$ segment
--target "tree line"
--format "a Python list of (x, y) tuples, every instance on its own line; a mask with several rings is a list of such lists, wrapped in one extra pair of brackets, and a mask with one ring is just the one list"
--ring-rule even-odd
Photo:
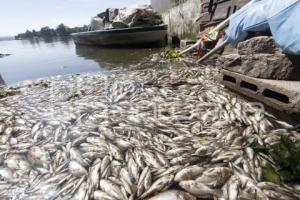
[(86, 25), (85, 25), (81, 27), (77, 27), (71, 28), (63, 24), (61, 24), (55, 29), (47, 27), (49, 26), (43, 27), (39, 30), (41, 31), (37, 31), (33, 30), (32, 31), (28, 30), (24, 33), (21, 33), (16, 36), (16, 39), (25, 39), (37, 37), (42, 37), (46, 38), (53, 37), (64, 37), (68, 36), (73, 33), (79, 32), (83, 32), (88, 30), (88, 26)]

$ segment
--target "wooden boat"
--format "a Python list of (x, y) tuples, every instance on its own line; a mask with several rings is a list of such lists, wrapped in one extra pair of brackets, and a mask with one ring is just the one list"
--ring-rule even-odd
[(160, 25), (145, 27), (137, 27), (117, 29), (101, 30), (85, 32), (76, 33), (72, 34), (72, 36), (76, 45), (102, 46), (122, 46), (126, 47), (143, 46), (163, 46), (166, 44), (167, 36), (167, 32), (168, 26), (164, 24)]

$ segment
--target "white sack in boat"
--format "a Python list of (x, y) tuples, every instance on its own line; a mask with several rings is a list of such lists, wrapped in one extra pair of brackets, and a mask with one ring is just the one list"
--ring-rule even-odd
[(141, 6), (137, 6), (129, 8), (123, 8), (119, 10), (119, 13), (113, 21), (112, 26), (112, 28), (125, 28), (129, 27), (146, 26), (150, 26), (162, 24), (162, 17), (158, 13), (153, 10), (151, 6), (145, 5), (139, 5)]
[(101, 18), (97, 16), (95, 17), (94, 17), (91, 19), (90, 28), (91, 31), (98, 30), (103, 30), (105, 27), (104, 20)]

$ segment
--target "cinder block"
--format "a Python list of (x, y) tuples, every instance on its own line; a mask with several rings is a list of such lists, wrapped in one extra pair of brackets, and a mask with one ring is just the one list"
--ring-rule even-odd
[(254, 78), (226, 70), (222, 70), (222, 81), (225, 86), (231, 89), (236, 92), (257, 100), (264, 103), (269, 106), (281, 111), (285, 111), (289, 113), (300, 113), (300, 81), (294, 81), (272, 80)]

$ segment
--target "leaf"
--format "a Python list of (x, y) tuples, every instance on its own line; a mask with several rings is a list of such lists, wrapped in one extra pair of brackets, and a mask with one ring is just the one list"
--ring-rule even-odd
[(175, 59), (180, 57), (180, 51), (176, 49), (165, 49), (161, 54), (162, 57), (168, 59)]
[(267, 181), (276, 183), (280, 183), (281, 181), (280, 177), (279, 175), (273, 167), (268, 163), (266, 166), (264, 166), (262, 170), (263, 170), (263, 178)]
[(288, 148), (283, 144), (281, 143), (277, 143), (271, 146), (270, 154), (276, 162), (277, 163), (283, 167), (287, 167), (291, 164), (289, 162), (291, 159), (291, 155)]
[(299, 153), (300, 151), (300, 142), (296, 142), (295, 144), (295, 148)]
[(295, 178), (292, 172), (293, 171), (284, 170), (280, 170), (282, 171), (279, 171), (280, 176), (282, 180), (282, 181), (287, 182), (293, 180)]
[(289, 139), (289, 137), (285, 135), (281, 136), (281, 141), (280, 139), (281, 143), (282, 144), (290, 150), (293, 149), (295, 149), (295, 145), (293, 141)]
[(260, 146), (256, 145), (253, 149), (259, 152), (263, 152), (267, 150), (268, 153), (276, 163), (276, 169), (269, 163), (263, 167), (263, 176), (265, 180), (277, 183), (281, 181), (286, 182), (296, 181), (300, 181), (300, 141), (293, 141), (287, 136), (281, 136), (280, 142), (279, 142), (268, 147)]

